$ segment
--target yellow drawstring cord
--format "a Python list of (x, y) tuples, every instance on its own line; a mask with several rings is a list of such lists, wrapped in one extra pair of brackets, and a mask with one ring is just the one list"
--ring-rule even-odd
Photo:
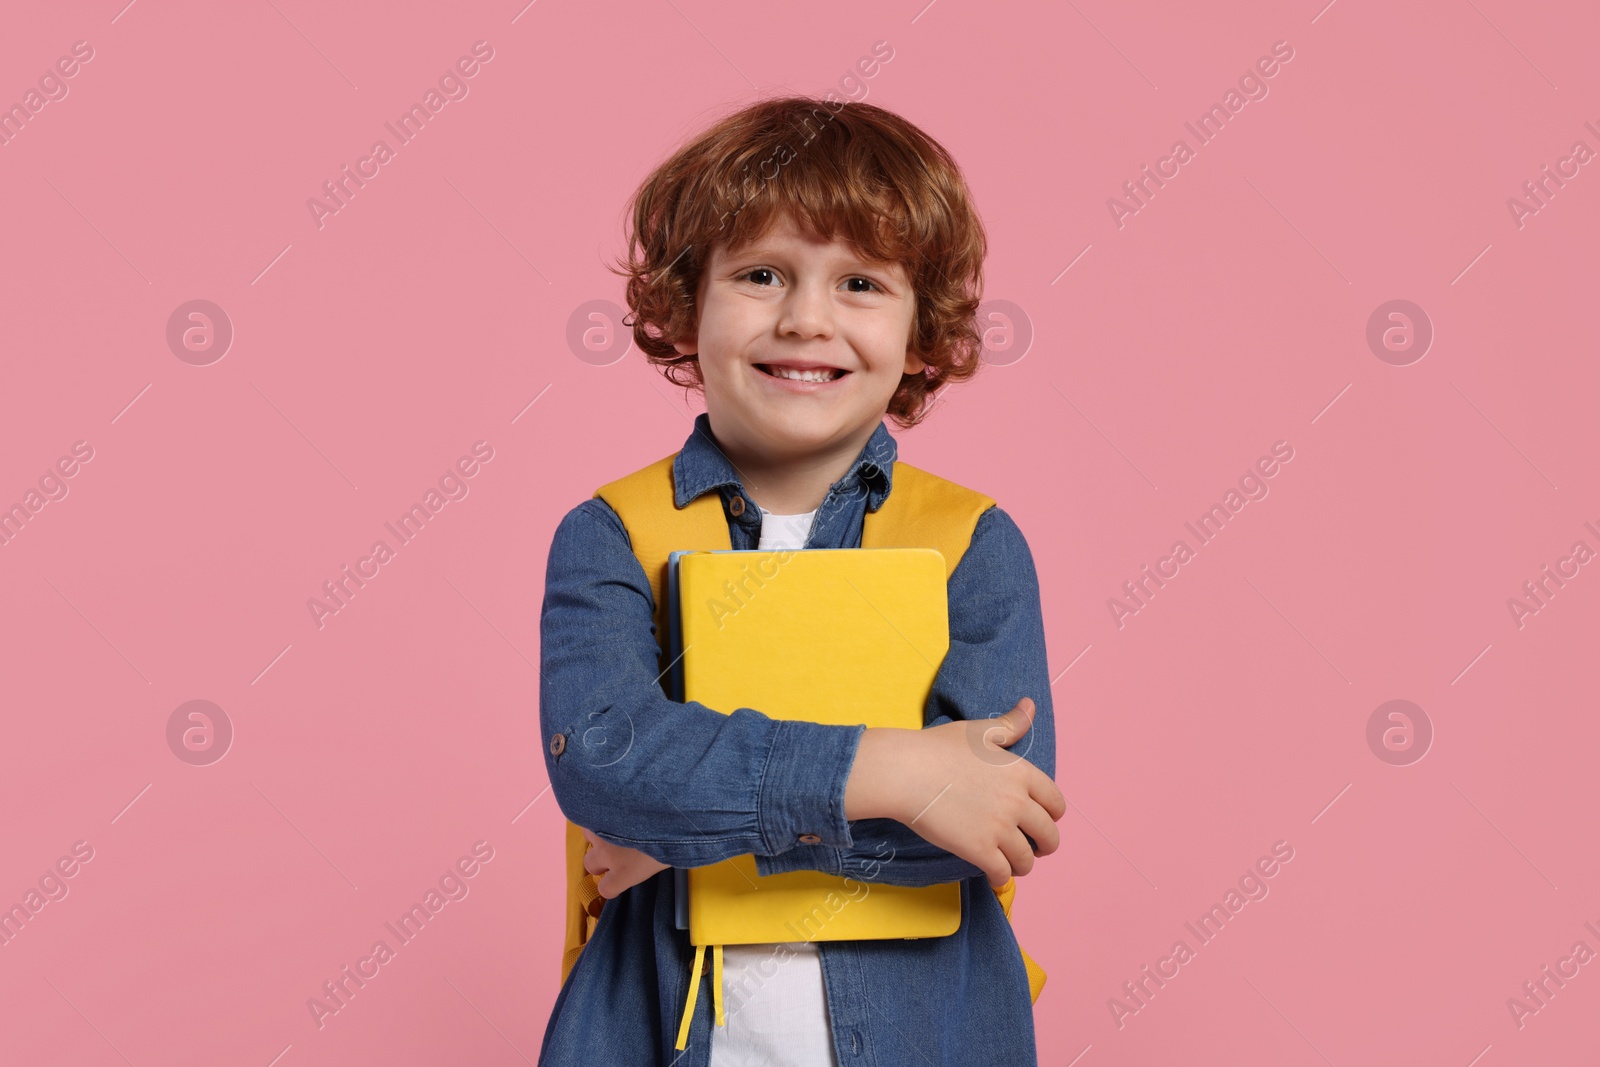
[[(677, 1037), (675, 1048), (679, 1050), (685, 1049), (697, 998), (706, 946), (697, 945), (692, 965), (687, 998)], [(723, 988), (723, 946), (715, 944), (712, 948), (713, 968), (713, 995), (715, 1014), (715, 1025), (722, 1026), (726, 1023), (724, 1011)]]
[(675, 1049), (685, 1050), (688, 1032), (697, 998), (700, 981), (700, 969), (703, 963), (705, 945), (697, 946), (692, 966), (686, 1005), (680, 1024)]

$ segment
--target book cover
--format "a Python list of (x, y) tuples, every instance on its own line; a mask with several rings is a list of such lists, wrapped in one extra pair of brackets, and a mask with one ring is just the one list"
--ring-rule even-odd
[[(929, 548), (674, 551), (667, 572), (669, 689), (675, 700), (695, 700), (723, 713), (749, 707), (774, 718), (921, 729), (929, 691), (948, 646), (946, 567), (941, 553)], [(864, 881), (807, 870), (760, 877), (749, 854), (704, 867), (674, 870), (676, 922), (696, 945), (945, 936), (960, 926), (960, 882), (916, 888)]]

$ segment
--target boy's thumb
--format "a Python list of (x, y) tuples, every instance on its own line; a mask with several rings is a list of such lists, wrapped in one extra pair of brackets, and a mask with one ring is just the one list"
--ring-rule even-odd
[(1007, 722), (1010, 735), (1007, 740), (996, 742), (1007, 748), (1029, 731), (1037, 710), (1031, 698), (1023, 697), (1004, 717)]
[(1006, 751), (1027, 733), (1032, 724), (1035, 708), (1030, 698), (1024, 697), (1018, 704), (1008, 711), (988, 719), (971, 722), (967, 734), (969, 745), (973, 753), (983, 761), (997, 767), (1009, 766), (1021, 760), (1023, 756)]

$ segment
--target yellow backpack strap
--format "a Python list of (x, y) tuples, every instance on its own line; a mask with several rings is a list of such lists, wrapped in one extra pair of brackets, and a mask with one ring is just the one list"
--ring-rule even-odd
[(897, 460), (893, 466), (891, 491), (876, 512), (867, 511), (863, 526), (862, 547), (932, 547), (938, 549), (945, 558), (948, 578), (968, 548), (979, 516), (996, 502), (992, 498)]
[[(593, 495), (604, 500), (620, 517), (635, 553), (649, 581), (655, 609), (657, 643), (666, 643), (665, 569), (670, 551), (693, 548), (732, 548), (719, 494), (705, 493), (680, 510), (675, 507), (673, 469), (676, 453), (599, 488)], [(604, 903), (597, 889), (597, 879), (583, 868), (584, 857), (590, 847), (577, 825), (567, 821), (565, 841), (567, 888), (561, 979), (563, 985), (594, 930)], [(664, 655), (658, 662), (663, 669), (667, 666)]]
[[(1046, 973), (1039, 964), (1028, 955), (1019, 945), (1019, 950), (1026, 970), (1032, 1002), (1036, 1003), (1047, 979)], [(1009, 922), (1010, 912), (1016, 889), (1015, 877), (1013, 875), (996, 893)]]
[[(980, 515), (996, 503), (992, 498), (897, 460), (892, 473), (892, 490), (877, 512), (867, 513), (863, 529), (863, 547), (935, 547), (945, 558), (948, 578), (968, 548)], [(1046, 981), (1046, 972), (1019, 946), (1028, 977), (1031, 1001), (1036, 1002)], [(1014, 877), (996, 892), (1008, 920), (1017, 885)]]
[(636, 472), (600, 487), (594, 495), (603, 499), (621, 518), (632, 548), (649, 581), (654, 601), (658, 644), (665, 646), (666, 631), (665, 576), (669, 552), (681, 550), (731, 549), (731, 540), (719, 492), (705, 492), (680, 510), (675, 506), (674, 453)]
[(583, 869), (584, 857), (590, 846), (577, 825), (568, 820), (565, 835), (565, 848), (567, 879), (564, 944), (561, 966), (561, 980), (563, 985), (594, 930), (604, 899), (599, 895), (596, 878)]

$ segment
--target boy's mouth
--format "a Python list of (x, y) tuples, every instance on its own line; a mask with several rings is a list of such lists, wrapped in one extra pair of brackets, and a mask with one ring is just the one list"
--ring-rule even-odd
[(785, 380), (822, 383), (839, 379), (850, 372), (839, 368), (822, 365), (799, 366), (788, 364), (756, 363), (757, 369), (770, 376)]

